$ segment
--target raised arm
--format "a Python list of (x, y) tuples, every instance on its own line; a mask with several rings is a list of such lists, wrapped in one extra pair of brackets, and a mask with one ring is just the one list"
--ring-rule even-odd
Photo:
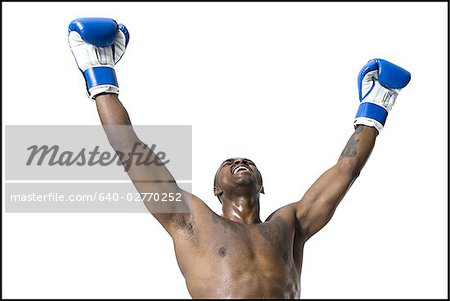
[(362, 125), (359, 125), (348, 141), (336, 164), (321, 175), (305, 194), (301, 200), (296, 205), (296, 213), (297, 219), (301, 227), (305, 240), (310, 237), (324, 226), (331, 218), (336, 208), (346, 193), (360, 173), (371, 153), (378, 133), (375, 128)]
[(333, 215), (336, 208), (363, 168), (373, 149), (377, 135), (383, 129), (388, 113), (394, 104), (399, 91), (409, 83), (410, 73), (396, 65), (381, 59), (372, 59), (360, 71), (358, 79), (359, 97), (361, 102), (356, 115), (354, 123), (356, 129), (341, 154), (336, 164), (321, 175), (305, 194), (301, 200), (294, 204), (295, 215), (301, 230), (304, 242), (326, 225)]
[[(98, 113), (108, 139), (111, 145), (115, 151), (123, 155), (122, 160), (124, 165), (128, 166), (127, 171), (129, 176), (136, 188), (143, 196), (144, 204), (169, 233), (172, 234), (179, 224), (180, 212), (188, 214), (192, 204), (191, 200), (195, 197), (189, 193), (179, 188), (175, 180), (167, 168), (145, 143), (139, 139), (133, 129), (127, 112), (116, 94), (101, 94), (96, 97), (96, 102)], [(149, 192), (160, 196), (165, 195), (178, 196), (183, 203), (171, 202), (164, 203), (164, 213), (160, 209), (156, 210), (154, 201), (148, 198)], [(128, 156), (132, 154), (142, 154), (141, 158), (148, 158), (148, 162), (155, 162), (148, 165), (137, 163), (139, 156)], [(127, 161), (131, 159), (131, 164)]]
[[(119, 88), (114, 67), (124, 53), (129, 40), (129, 32), (123, 24), (117, 24), (115, 20), (107, 18), (82, 18), (72, 21), (69, 25), (69, 45), (74, 56), (77, 64), (84, 77), (88, 94), (90, 98), (95, 100), (101, 121), (111, 145), (118, 154), (123, 164), (127, 161), (126, 170), (136, 188), (142, 195), (151, 193), (169, 196), (163, 207), (159, 206), (162, 202), (158, 202), (158, 210), (154, 210), (156, 205), (154, 201), (144, 195), (142, 199), (149, 210), (171, 235), (181, 226), (188, 224), (192, 202), (195, 197), (179, 188), (174, 179), (166, 167), (147, 145), (139, 139), (133, 129), (127, 112), (118, 98)], [(181, 200), (182, 202), (170, 201), (170, 196)], [(147, 158), (147, 162), (138, 162), (139, 158)], [(133, 154), (143, 154), (140, 157)], [(150, 162), (150, 164), (141, 164)]]

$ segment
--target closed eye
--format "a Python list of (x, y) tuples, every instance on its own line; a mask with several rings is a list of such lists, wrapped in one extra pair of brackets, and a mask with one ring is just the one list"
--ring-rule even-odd
[(249, 164), (256, 166), (254, 162), (250, 160), (246, 159), (246, 162)]
[(221, 166), (222, 166), (222, 167), (232, 163), (232, 160), (227, 160), (223, 162)]

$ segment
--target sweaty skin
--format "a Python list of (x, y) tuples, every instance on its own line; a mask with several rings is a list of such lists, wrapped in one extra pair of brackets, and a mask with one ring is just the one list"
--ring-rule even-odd
[[(144, 202), (150, 211), (172, 237), (179, 267), (185, 279), (189, 293), (194, 298), (300, 298), (300, 281), (304, 243), (329, 221), (339, 203), (358, 176), (370, 155), (378, 133), (375, 128), (360, 125), (355, 130), (341, 154), (336, 164), (322, 174), (298, 202), (291, 203), (275, 211), (263, 223), (259, 216), (259, 195), (263, 191), (261, 175), (252, 161), (244, 158), (232, 158), (225, 161), (216, 173), (214, 192), (222, 204), (222, 216), (217, 215), (203, 201), (191, 194), (180, 189), (166, 167), (134, 165), (129, 169), (128, 174), (139, 192), (158, 192), (169, 187), (172, 191), (181, 193), (189, 208), (188, 213), (156, 213), (151, 211), (150, 205)], [(97, 109), (109, 141), (115, 150), (125, 152), (135, 143), (140, 141), (131, 127), (121, 127), (119, 131), (110, 129), (108, 125), (132, 125), (127, 113), (116, 94), (101, 94), (96, 99)], [(140, 151), (149, 152), (148, 148), (142, 147)], [(163, 182), (166, 188), (160, 187)]]

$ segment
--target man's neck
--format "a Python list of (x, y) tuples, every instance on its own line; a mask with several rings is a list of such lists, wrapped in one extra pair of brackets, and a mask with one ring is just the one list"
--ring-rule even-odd
[(230, 199), (226, 198), (226, 197), (222, 199), (222, 209), (223, 213), (222, 216), (227, 219), (237, 222), (241, 224), (252, 224), (261, 223), (259, 215), (259, 196), (247, 197), (242, 196), (240, 197), (234, 197)]

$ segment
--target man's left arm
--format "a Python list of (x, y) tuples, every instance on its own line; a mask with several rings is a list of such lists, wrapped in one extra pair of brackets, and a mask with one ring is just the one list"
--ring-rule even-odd
[(305, 194), (301, 200), (295, 204), (296, 216), (302, 230), (305, 241), (324, 226), (331, 218), (336, 208), (348, 190), (359, 175), (370, 155), (374, 146), (378, 133), (375, 128), (362, 125), (359, 125), (348, 141), (336, 164), (321, 175)]
[(336, 208), (340, 202), (361, 172), (373, 149), (377, 135), (383, 129), (388, 114), (394, 104), (398, 94), (409, 82), (411, 77), (409, 72), (398, 66), (382, 59), (371, 59), (361, 70), (358, 77), (358, 85), (360, 104), (354, 122), (355, 130), (341, 154), (336, 164), (321, 175), (305, 194), (299, 202), (293, 204), (297, 221), (302, 232), (304, 242), (326, 225), (333, 215)]

